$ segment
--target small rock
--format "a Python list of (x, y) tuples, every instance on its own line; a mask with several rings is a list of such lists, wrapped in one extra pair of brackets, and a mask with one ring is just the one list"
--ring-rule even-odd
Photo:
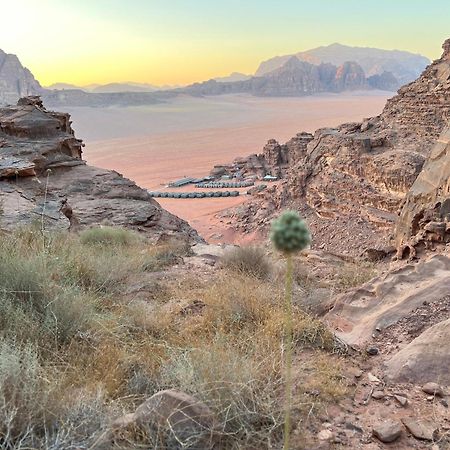
[(323, 429), (318, 433), (317, 438), (321, 441), (331, 441), (334, 437), (334, 433), (330, 430), (326, 429)]
[(359, 426), (349, 421), (345, 423), (345, 428), (349, 430), (357, 432), (362, 434), (363, 433), (363, 429)]
[(440, 397), (444, 397), (444, 392), (442, 388), (439, 384), (432, 382), (428, 382), (422, 387), (422, 391), (428, 394), (433, 395)]
[(403, 418), (402, 421), (405, 426), (408, 430), (414, 437), (418, 439), (432, 441), (433, 437), (436, 427), (431, 423), (426, 421), (422, 421), (414, 418)]
[(377, 400), (383, 399), (385, 396), (385, 395), (384, 391), (377, 390), (372, 393), (372, 398), (376, 399)]
[(448, 408), (449, 404), (448, 403), (445, 399), (441, 399), (440, 402), (445, 408)]
[(371, 373), (369, 371), (368, 376), (369, 383), (370, 382), (377, 383), (381, 383), (381, 380)]
[(366, 353), (371, 356), (374, 356), (379, 354), (379, 349), (376, 347), (369, 347), (366, 349)]
[(388, 443), (393, 442), (401, 436), (402, 432), (402, 428), (401, 424), (397, 421), (389, 419), (374, 426), (372, 431), (374, 436), (384, 443)]
[(408, 399), (405, 397), (398, 395), (394, 395), (395, 400), (403, 407), (407, 406), (408, 402)]

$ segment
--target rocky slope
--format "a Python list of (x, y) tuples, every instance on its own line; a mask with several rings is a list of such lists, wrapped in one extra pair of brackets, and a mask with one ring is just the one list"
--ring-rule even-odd
[(123, 177), (119, 173), (90, 166), (82, 159), (82, 141), (74, 137), (69, 114), (46, 111), (38, 97), (20, 99), (17, 106), (0, 108), (0, 229), (14, 229), (17, 225), (38, 221), (46, 227), (67, 229), (106, 224), (128, 227), (138, 230), (156, 239), (165, 234), (174, 234), (184, 239), (199, 240), (197, 233), (185, 222), (167, 212), (142, 189), (133, 182)]
[(39, 83), (27, 68), (23, 67), (16, 55), (6, 53), (0, 50), (0, 105), (5, 104), (15, 104), (20, 97), (38, 94), (42, 91), (42, 89)]
[(295, 56), (299, 59), (314, 64), (329, 63), (337, 66), (341, 65), (347, 61), (354, 61), (361, 66), (367, 76), (380, 75), (384, 73), (390, 73), (395, 79), (398, 86), (412, 81), (420, 75), (420, 74), (430, 62), (426, 57), (408, 52), (395, 50), (385, 50), (373, 48), (353, 47), (343, 45), (336, 43), (328, 46), (320, 47), (291, 55), (277, 56), (261, 63), (255, 74), (257, 76), (262, 76), (282, 66), (290, 57)]
[[(257, 199), (241, 207), (232, 213), (240, 229), (247, 232), (266, 227), (271, 217), (281, 208), (294, 207), (300, 210), (308, 219), (315, 237), (315, 245), (335, 251), (345, 250), (355, 254), (365, 248), (386, 246), (404, 199), (420, 172), (431, 151), (433, 145), (448, 122), (450, 115), (450, 39), (443, 44), (444, 52), (442, 57), (429, 66), (417, 80), (400, 89), (398, 95), (389, 100), (380, 116), (367, 119), (359, 123), (348, 123), (335, 128), (318, 129), (313, 136), (303, 133), (282, 145), (272, 140), (261, 155), (242, 159), (238, 162), (244, 174), (267, 173), (281, 175), (282, 179), (278, 184), (257, 195)], [(440, 173), (441, 179), (448, 179), (449, 173)]]

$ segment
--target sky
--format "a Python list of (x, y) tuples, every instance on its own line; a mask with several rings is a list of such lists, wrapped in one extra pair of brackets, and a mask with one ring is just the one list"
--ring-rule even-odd
[(260, 62), (275, 55), (288, 54), (336, 42), (348, 45), (407, 50), (434, 59), (440, 56), (442, 42), (450, 36), (450, 0), (62, 0), (0, 0), (0, 49), (18, 55), (22, 63), (31, 70), (42, 85), (63, 82), (79, 85), (128, 81), (165, 85), (184, 84), (226, 75), (232, 72), (254, 73)]

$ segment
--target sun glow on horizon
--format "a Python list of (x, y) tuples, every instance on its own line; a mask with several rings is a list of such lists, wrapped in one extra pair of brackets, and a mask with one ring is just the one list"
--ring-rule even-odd
[[(446, 28), (450, 17), (450, 2), (439, 0), (424, 2), (409, 0), (380, 0), (375, 7), (356, 0), (330, 0), (302, 1), (286, 0), (282, 2), (249, 0), (245, 2), (234, 0), (212, 2), (205, 0), (130, 0), (125, 3), (120, 0), (84, 0), (60, 2), (55, 0), (23, 0), (13, 3), (6, 0), (0, 0), (0, 11), (7, 19), (0, 29), (0, 49), (17, 55), (23, 64), (30, 69), (42, 85), (63, 82), (78, 85), (131, 81), (159, 85), (186, 84), (228, 74), (232, 72), (254, 73), (260, 62), (278, 54), (287, 54), (337, 42), (349, 45), (406, 50), (423, 54), (433, 59), (440, 55), (440, 45), (450, 34)], [(426, 34), (417, 34), (418, 27), (428, 30)]]

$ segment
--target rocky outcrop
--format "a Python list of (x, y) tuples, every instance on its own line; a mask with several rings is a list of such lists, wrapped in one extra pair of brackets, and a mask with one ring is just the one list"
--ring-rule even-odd
[(366, 79), (370, 87), (374, 89), (389, 91), (396, 91), (399, 86), (399, 82), (391, 72), (382, 72), (384, 73), (372, 75)]
[(450, 241), (450, 128), (447, 128), (441, 135), (434, 146), (428, 159), (423, 169), (415, 181), (407, 195), (396, 228), (395, 235), (399, 256), (415, 256), (417, 246), (428, 246), (437, 243), (445, 244)]
[(450, 375), (448, 369), (450, 361), (450, 258), (445, 255), (436, 255), (430, 259), (391, 270), (358, 288), (352, 289), (337, 298), (332, 308), (325, 316), (325, 320), (332, 330), (345, 342), (354, 348), (362, 350), (372, 355), (380, 355), (383, 361), (383, 371), (390, 382), (401, 383), (427, 383), (421, 390), (436, 396), (443, 396), (442, 387), (432, 381), (445, 385), (450, 385)]
[[(326, 319), (328, 323), (347, 343), (361, 347), (371, 344), (377, 333), (382, 334), (392, 326), (405, 319), (413, 322), (416, 318), (423, 327), (427, 324), (422, 314), (417, 315), (417, 310), (425, 304), (431, 308), (430, 305), (439, 304), (450, 292), (450, 257), (438, 255), (430, 259), (415, 265), (409, 264), (372, 280), (361, 287), (351, 290), (337, 298), (333, 309), (327, 314)], [(446, 318), (439, 312), (434, 318), (432, 314), (427, 314), (430, 320), (441, 320)]]
[[(429, 66), (417, 80), (401, 89), (397, 95), (388, 101), (382, 113), (376, 117), (365, 119), (361, 122), (344, 124), (335, 128), (318, 129), (298, 159), (286, 167), (282, 158), (279, 171), (283, 176), (281, 182), (276, 186), (259, 193), (255, 200), (230, 213), (238, 228), (245, 232), (265, 229), (273, 216), (280, 208), (295, 208), (303, 214), (309, 223), (315, 238), (313, 245), (332, 251), (345, 251), (356, 255), (368, 247), (380, 248), (387, 247), (405, 197), (421, 171), (433, 145), (448, 122), (450, 111), (450, 40), (445, 43), (442, 57)], [(444, 180), (446, 173), (437, 172), (442, 176), (439, 198), (442, 202), (448, 193)], [(282, 149), (283, 145), (279, 144), (272, 149), (270, 160), (274, 163), (277, 159), (272, 157), (276, 147)], [(442, 144), (435, 153), (442, 153)], [(435, 165), (441, 167), (441, 160)]]
[[(437, 324), (429, 328), (405, 347), (393, 356), (386, 364), (386, 374), (390, 380), (398, 382), (406, 382), (423, 383), (432, 380), (439, 380), (440, 383), (450, 386), (450, 372), (447, 370), (450, 365), (450, 319)], [(437, 387), (435, 392), (430, 391), (431, 395), (442, 395), (442, 388)]]
[(6, 53), (0, 50), (0, 105), (11, 104), (15, 104), (19, 98), (26, 96), (38, 94), (42, 92), (42, 88), (38, 82), (27, 68), (23, 67), (16, 55)]
[(82, 158), (82, 141), (74, 137), (69, 114), (47, 111), (38, 96), (19, 100), (18, 106), (0, 108), (0, 228), (9, 229), (38, 220), (43, 221), (46, 227), (67, 229), (75, 224), (80, 227), (85, 227), (106, 224), (133, 228), (155, 239), (164, 234), (174, 234), (184, 239), (200, 240), (196, 232), (187, 223), (164, 210), (146, 191), (116, 172), (89, 166)]

